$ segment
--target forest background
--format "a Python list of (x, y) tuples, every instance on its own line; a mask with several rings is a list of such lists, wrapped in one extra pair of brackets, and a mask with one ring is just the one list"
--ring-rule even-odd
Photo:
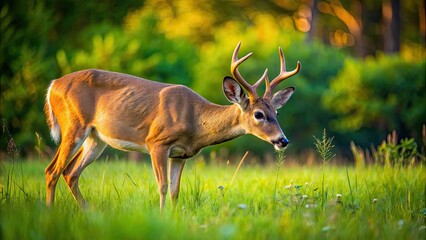
[[(0, 57), (2, 134), (0, 159), (5, 159), (11, 148), (17, 149), (22, 157), (44, 157), (53, 155), (55, 147), (50, 138), (43, 111), (46, 91), (50, 81), (71, 72), (88, 68), (97, 68), (126, 73), (153, 80), (186, 85), (212, 102), (228, 105), (221, 89), (222, 78), (228, 74), (232, 51), (238, 42), (242, 42), (241, 55), (254, 51), (252, 58), (241, 66), (240, 70), (248, 81), (255, 82), (267, 67), (271, 78), (279, 72), (278, 46), (282, 47), (286, 55), (287, 69), (293, 69), (299, 59), (302, 65), (300, 73), (280, 86), (295, 86), (297, 90), (287, 105), (280, 111), (279, 120), (284, 131), (292, 143), (288, 154), (305, 154), (314, 148), (314, 136), (320, 136), (325, 128), (342, 156), (349, 156), (351, 141), (362, 148), (370, 148), (379, 145), (389, 132), (395, 130), (400, 138), (414, 138), (419, 151), (424, 151), (426, 114), (425, 41), (425, 6), (423, 0), (388, 0), (376, 1), (354, 0), (273, 0), (257, 1), (253, 0), (217, 1), (197, 0), (155, 1), (108, 0), (104, 1), (2, 0), (0, 11), (1, 31)], [(219, 152), (226, 155), (249, 150), (260, 156), (274, 152), (272, 147), (249, 135), (207, 150), (203, 153)]]

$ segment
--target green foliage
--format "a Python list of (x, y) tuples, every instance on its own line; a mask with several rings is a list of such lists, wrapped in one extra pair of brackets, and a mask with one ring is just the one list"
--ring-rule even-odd
[[(48, 35), (54, 22), (50, 11), (46, 9), (43, 3), (37, 3), (31, 2), (21, 10), (28, 14), (19, 19), (19, 14), (11, 12), (11, 8), (7, 5), (3, 5), (1, 11), (2, 32), (1, 57), (0, 64), (2, 69), (1, 78), (1, 101), (0, 108), (1, 116), (9, 126), (11, 131), (14, 135), (16, 142), (23, 151), (27, 151), (30, 146), (34, 146), (35, 131), (46, 130), (42, 109), (44, 101), (44, 95), (46, 87), (46, 79), (51, 79), (56, 75), (51, 71), (55, 69), (54, 59), (49, 59), (49, 42), (47, 38), (42, 36)], [(20, 134), (15, 134), (18, 130)]]
[(403, 167), (405, 166), (412, 167), (416, 165), (425, 163), (426, 158), (423, 152), (419, 152), (419, 148), (414, 138), (405, 138), (401, 139), (398, 144), (398, 137), (395, 130), (387, 136), (386, 140), (383, 140), (381, 144), (376, 147), (372, 147), (371, 154), (369, 150), (364, 150), (351, 142), (351, 149), (355, 162), (355, 166), (365, 166), (365, 164), (370, 164), (383, 165), (387, 167)]
[[(112, 71), (123, 72), (141, 77), (158, 81), (180, 84), (191, 85), (192, 75), (192, 67), (197, 57), (193, 47), (189, 42), (184, 39), (167, 39), (158, 29), (151, 27), (158, 25), (159, 18), (151, 12), (137, 12), (130, 16), (125, 23), (127, 27), (123, 29), (122, 28), (112, 29), (107, 33), (103, 35), (96, 33), (91, 37), (91, 47), (87, 50), (82, 49), (69, 51), (62, 49), (57, 52), (57, 60), (62, 74), (66, 74), (77, 70), (91, 68), (107, 69)], [(152, 29), (149, 32), (145, 29)]]
[(393, 131), (392, 134), (389, 134), (386, 140), (385, 140), (377, 147), (377, 151), (374, 152), (374, 158), (377, 163), (383, 164), (386, 166), (411, 166), (416, 163), (417, 163), (419, 158), (425, 158), (418, 152), (418, 148), (417, 144), (413, 138), (409, 139), (407, 138), (401, 139), (398, 144), (397, 138), (396, 131)]
[(419, 137), (420, 130), (426, 116), (423, 105), (426, 101), (425, 87), (425, 60), (415, 61), (409, 61), (397, 56), (382, 56), (377, 59), (368, 59), (364, 62), (353, 59), (347, 59), (342, 70), (331, 83), (330, 88), (324, 93), (323, 104), (328, 110), (337, 114), (336, 118), (332, 122), (333, 129), (342, 133), (355, 133), (353, 140), (361, 145), (366, 146), (372, 142), (377, 142), (383, 132), (388, 132), (393, 129), (405, 136), (414, 136)]
[(378, 147), (377, 152), (377, 159), (378, 161), (387, 165), (391, 164), (399, 166), (412, 164), (418, 156), (417, 145), (413, 138), (409, 139), (405, 138), (401, 139), (400, 143), (395, 145), (395, 144), (388, 142), (384, 142)]

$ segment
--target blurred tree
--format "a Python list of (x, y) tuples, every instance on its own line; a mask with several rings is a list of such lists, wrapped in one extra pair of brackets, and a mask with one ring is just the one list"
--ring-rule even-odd
[(22, 148), (24, 153), (29, 150), (34, 150), (36, 139), (35, 133), (41, 131), (45, 133), (46, 129), (42, 115), (42, 110), (44, 93), (47, 79), (55, 77), (51, 70), (55, 68), (55, 63), (53, 58), (47, 58), (51, 50), (48, 39), (42, 36), (47, 36), (54, 23), (51, 12), (45, 8), (43, 3), (30, 2), (26, 5), (21, 7), (23, 12), (14, 13), (9, 5), (3, 5), (1, 11), (1, 29), (2, 33), (1, 50), (1, 98), (0, 111), (3, 119), (12, 133), (19, 148)]
[(400, 28), (401, 24), (400, 9), (400, 0), (384, 0), (382, 4), (383, 27), (384, 47), (384, 51), (388, 53), (398, 53), (400, 50)]
[[(312, 0), (307, 4), (310, 7), (303, 11), (310, 13), (303, 15), (308, 16), (308, 23), (314, 27), (308, 27), (309, 31), (308, 40), (319, 39), (326, 43), (337, 47), (351, 49), (354, 55), (363, 57), (371, 55), (375, 55), (381, 51), (389, 53), (399, 52), (401, 45), (408, 44), (424, 44), (425, 28), (424, 20), (425, 12), (423, 1), (413, 0), (404, 1), (396, 0), (373, 1), (351, 0), (336, 0), (328, 1)], [(403, 23), (404, 28), (400, 28)]]
[[(0, 78), (1, 86), (0, 113), (2, 119), (9, 129), (24, 154), (34, 151), (37, 139), (36, 132), (40, 133), (44, 140), (49, 139), (47, 128), (43, 114), (44, 95), (49, 81), (60, 75), (55, 56), (59, 47), (74, 46), (78, 45), (79, 37), (83, 36), (86, 29), (100, 22), (110, 19), (109, 23), (121, 24), (122, 19), (127, 12), (128, 6), (119, 5), (117, 1), (106, 1), (102, 3), (108, 15), (96, 14), (95, 6), (99, 6), (95, 2), (84, 4), (73, 1), (66, 2), (29, 0), (29, 1), (16, 0), (12, 1), (2, 1), (0, 9), (1, 36), (0, 49)], [(87, 40), (83, 40), (79, 45), (84, 45)]]
[(370, 58), (364, 63), (358, 60), (347, 59), (343, 69), (332, 82), (329, 89), (325, 93), (323, 99), (324, 106), (337, 115), (331, 124), (334, 130), (343, 133), (359, 133), (356, 135), (352, 134), (353, 140), (365, 147), (369, 147), (372, 142), (378, 143), (388, 133), (395, 129), (403, 137), (414, 136), (421, 140), (421, 129), (426, 117), (424, 106), (426, 102), (425, 85), (425, 71), (426, 63), (425, 59), (413, 61), (409, 61), (397, 56), (393, 57), (380, 56), (377, 60)]
[(96, 34), (92, 36), (90, 50), (70, 50), (62, 49), (58, 51), (57, 59), (62, 75), (81, 69), (94, 68), (107, 69), (113, 71), (123, 72), (153, 80), (178, 84), (191, 85), (192, 78), (192, 69), (197, 59), (195, 49), (186, 39), (178, 38), (174, 39), (166, 38), (164, 34), (155, 27), (159, 26), (160, 18), (153, 11), (135, 11), (128, 15), (124, 23), (125, 28), (111, 28), (107, 34)]

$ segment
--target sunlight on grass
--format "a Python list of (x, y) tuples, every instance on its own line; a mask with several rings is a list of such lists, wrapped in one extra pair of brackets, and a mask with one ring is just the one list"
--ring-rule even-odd
[[(0, 219), (2, 239), (85, 239), (94, 237), (98, 239), (229, 239), (333, 238), (346, 239), (421, 239), (425, 237), (424, 210), (424, 193), (426, 178), (423, 167), (395, 168), (376, 166), (361, 169), (329, 165), (325, 168), (314, 167), (287, 167), (284, 160), (278, 164), (265, 167), (242, 165), (232, 185), (230, 183), (237, 165), (222, 165), (198, 164), (197, 159), (189, 162), (183, 174), (181, 193), (177, 208), (172, 208), (169, 199), (163, 216), (159, 214), (157, 189), (150, 163), (139, 164), (121, 161), (99, 161), (85, 171), (80, 182), (81, 189), (91, 207), (86, 211), (79, 210), (63, 180), (59, 181), (55, 208), (49, 209), (45, 208), (44, 168), (47, 162), (15, 162), (8, 192), (6, 192), (6, 183), (12, 164), (4, 162), (1, 169), (2, 198)], [(321, 191), (321, 184), (325, 186), (327, 197), (322, 208), (323, 197)]]

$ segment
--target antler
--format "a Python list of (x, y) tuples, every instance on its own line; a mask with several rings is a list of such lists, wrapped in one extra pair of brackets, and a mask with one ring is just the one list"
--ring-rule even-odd
[(257, 92), (256, 91), (258, 87), (264, 79), (267, 79), (267, 73), (268, 69), (266, 69), (264, 73), (260, 79), (253, 85), (251, 85), (245, 81), (243, 77), (241, 75), (238, 70), (238, 66), (252, 55), (252, 53), (250, 53), (240, 59), (238, 59), (238, 53), (241, 43), (242, 42), (239, 42), (236, 47), (233, 53), (230, 70), (236, 81), (247, 91), (248, 95), (249, 98), (251, 102), (258, 98)]
[(276, 86), (284, 80), (298, 73), (300, 69), (301, 65), (299, 61), (298, 60), (296, 68), (293, 71), (289, 72), (286, 71), (285, 60), (285, 58), (282, 50), (280, 46), (279, 48), (280, 60), (280, 73), (277, 77), (273, 79), (271, 83), (266, 79), (266, 90), (264, 94), (264, 98), (272, 98), (272, 93)]

